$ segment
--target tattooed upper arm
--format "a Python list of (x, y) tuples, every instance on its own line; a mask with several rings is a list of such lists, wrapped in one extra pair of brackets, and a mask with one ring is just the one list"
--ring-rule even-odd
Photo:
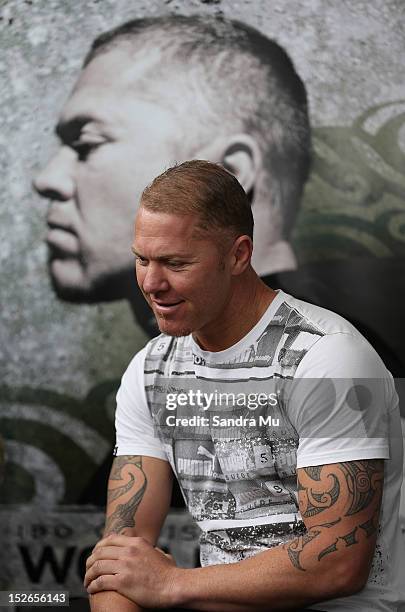
[(328, 561), (341, 560), (349, 547), (357, 547), (350, 550), (351, 558), (364, 566), (366, 575), (373, 555), (378, 525), (383, 483), (383, 460), (372, 459), (301, 468), (297, 470), (297, 480), (300, 511), (307, 530), (304, 535), (294, 539), (285, 546), (292, 565), (302, 571), (317, 563)]
[(132, 529), (135, 525), (135, 514), (147, 488), (147, 479), (142, 466), (142, 456), (126, 456), (121, 456), (115, 457), (111, 470), (108, 487), (107, 504), (107, 515), (106, 520), (105, 535), (116, 533), (123, 534), (127, 528)]
[(319, 466), (300, 468), (297, 473), (300, 511), (307, 527), (317, 523), (319, 519), (326, 520), (346, 517), (366, 513), (375, 516), (378, 511), (383, 480), (383, 460), (371, 459), (373, 460), (362, 460)]

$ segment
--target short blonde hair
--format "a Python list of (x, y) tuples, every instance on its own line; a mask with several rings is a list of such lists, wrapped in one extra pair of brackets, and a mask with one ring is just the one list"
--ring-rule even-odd
[(210, 232), (214, 229), (223, 230), (235, 236), (247, 235), (253, 240), (253, 216), (247, 196), (241, 185), (233, 175), (218, 164), (203, 160), (191, 160), (171, 167), (158, 176), (143, 191), (140, 204), (146, 209), (155, 212), (184, 215), (194, 215), (198, 217), (197, 226), (205, 231)]

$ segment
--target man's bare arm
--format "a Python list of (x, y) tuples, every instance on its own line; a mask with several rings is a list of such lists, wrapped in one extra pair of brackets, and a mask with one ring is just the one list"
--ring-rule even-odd
[(235, 564), (182, 571), (175, 582), (178, 595), (177, 605), (202, 610), (218, 610), (233, 612), (274, 609), (289, 610), (334, 598), (352, 595), (363, 587), (367, 581), (374, 552), (377, 534), (383, 482), (383, 460), (363, 460), (297, 469), (297, 474), (300, 510), (307, 529), (305, 534), (281, 546), (259, 554), (253, 558)]
[[(142, 456), (132, 456), (124, 455), (115, 458), (111, 469), (108, 486), (106, 518), (104, 537), (113, 534), (123, 534), (131, 536), (142, 536), (154, 546), (169, 508), (172, 485), (172, 473), (168, 463), (159, 459)], [(99, 612), (115, 610), (122, 612), (136, 612), (142, 609), (139, 606), (114, 590), (93, 595), (90, 599), (92, 612)]]
[(119, 456), (114, 459), (109, 479), (106, 518), (106, 523), (104, 533), (105, 536), (114, 533), (120, 534), (135, 527), (135, 515), (146, 490), (147, 484), (147, 478), (142, 467), (142, 456)]
[(339, 597), (348, 596), (363, 588), (367, 580), (374, 552), (378, 525), (383, 483), (383, 461), (374, 459), (302, 468), (297, 470), (299, 505), (306, 528), (304, 535), (290, 540), (287, 544), (273, 548), (241, 562), (194, 569), (179, 569), (143, 539), (122, 535), (112, 536), (95, 550), (87, 576), (87, 583), (90, 593), (113, 589), (146, 607), (180, 607), (219, 612), (251, 612), (255, 610), (290, 610)]
[[(298, 479), (300, 507), (301, 513), (307, 528), (306, 534), (286, 545), (291, 563), (300, 570), (306, 571), (305, 565), (312, 562), (312, 558), (306, 559), (306, 547), (310, 541), (323, 538), (328, 545), (323, 547), (317, 556), (318, 563), (328, 556), (341, 551), (345, 554), (345, 549), (367, 542), (373, 550), (377, 531), (383, 475), (382, 461), (374, 460), (346, 462), (329, 466), (317, 466), (301, 468)], [(369, 571), (368, 562), (362, 564), (356, 569), (363, 570), (367, 578)], [(366, 554), (366, 559), (371, 563), (371, 556)], [(356, 550), (352, 549), (351, 555), (356, 556)]]

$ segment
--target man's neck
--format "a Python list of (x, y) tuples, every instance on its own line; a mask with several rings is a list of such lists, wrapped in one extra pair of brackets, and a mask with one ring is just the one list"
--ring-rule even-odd
[(209, 330), (193, 333), (193, 337), (202, 349), (212, 352), (221, 351), (231, 347), (248, 334), (261, 318), (276, 295), (275, 291), (264, 284), (251, 268), (243, 279), (239, 279), (229, 300), (226, 309), (216, 323), (211, 324)]

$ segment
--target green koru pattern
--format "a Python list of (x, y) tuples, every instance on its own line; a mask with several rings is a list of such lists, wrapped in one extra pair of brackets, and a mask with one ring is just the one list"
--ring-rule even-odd
[[(119, 381), (108, 381), (95, 386), (83, 400), (42, 389), (26, 387), (18, 389), (1, 386), (0, 391), (2, 408), (0, 414), (0, 430), (3, 442), (0, 446), (0, 491), (1, 504), (38, 503), (47, 507), (77, 503), (85, 493), (100, 464), (110, 455), (113, 447), (113, 423), (112, 418), (115, 395)], [(2, 444), (5, 450), (6, 463), (1, 468)]]
[(370, 108), (349, 127), (328, 127), (316, 128), (313, 132), (313, 164), (311, 176), (306, 188), (301, 211), (293, 237), (298, 259), (301, 264), (328, 259), (362, 257), (405, 257), (405, 100), (399, 100)]

